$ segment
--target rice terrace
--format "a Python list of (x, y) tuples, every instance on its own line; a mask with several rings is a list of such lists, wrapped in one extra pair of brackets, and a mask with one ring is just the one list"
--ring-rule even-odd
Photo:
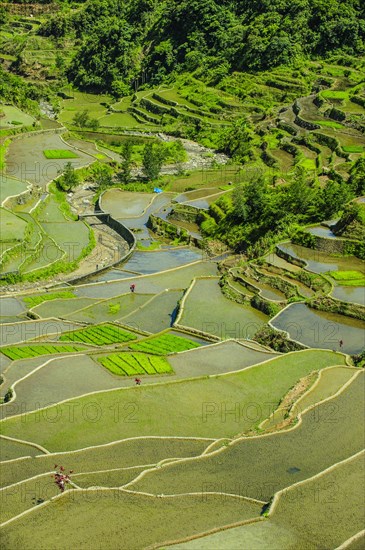
[(365, 544), (364, 399), (365, 331), (365, 7), (361, 0), (273, 0), (219, 2), (215, 0), (6, 0), (0, 3), (0, 540), (1, 550), (69, 549), (152, 550), (361, 550)]

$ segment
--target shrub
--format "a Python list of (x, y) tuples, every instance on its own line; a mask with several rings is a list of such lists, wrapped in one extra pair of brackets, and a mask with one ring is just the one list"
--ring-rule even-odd
[(13, 396), (13, 392), (12, 388), (9, 387), (9, 388), (6, 393), (4, 397), (4, 403), (6, 403), (10, 401), (11, 401), (11, 400)]

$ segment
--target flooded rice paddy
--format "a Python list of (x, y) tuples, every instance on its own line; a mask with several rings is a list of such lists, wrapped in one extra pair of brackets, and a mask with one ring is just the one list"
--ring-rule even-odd
[[(297, 303), (289, 305), (270, 322), (276, 329), (288, 332), (290, 338), (295, 340), (309, 347), (323, 349), (341, 350), (349, 354), (356, 354), (361, 352), (365, 345), (365, 322), (337, 314), (327, 312), (323, 312), (309, 308), (306, 304)], [(343, 346), (340, 347), (339, 341), (343, 340)]]

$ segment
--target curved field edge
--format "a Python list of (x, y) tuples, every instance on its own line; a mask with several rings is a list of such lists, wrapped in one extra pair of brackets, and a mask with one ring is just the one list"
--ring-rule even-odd
[[(118, 439), (122, 430), (124, 437), (159, 435), (159, 436), (228, 437), (247, 431), (269, 416), (278, 405), (279, 401), (299, 378), (312, 371), (314, 364), (317, 370), (334, 364), (346, 364), (346, 356), (335, 352), (310, 350), (306, 350), (271, 359), (239, 372), (214, 376), (209, 378), (158, 383), (152, 385), (98, 392), (80, 398), (68, 400), (32, 413), (14, 416), (1, 422), (2, 433), (12, 437), (34, 441), (54, 451), (95, 445)], [(239, 403), (244, 412), (237, 423), (235, 416), (227, 412), (232, 403)], [(248, 415), (246, 408), (254, 402), (257, 408)], [(221, 403), (225, 403), (223, 413), (219, 408)], [(226, 422), (222, 422), (221, 412), (225, 417)], [(94, 409), (94, 416), (87, 412)], [(59, 430), (62, 425), (62, 436)]]
[[(298, 415), (317, 403), (333, 396), (348, 382), (360, 372), (357, 368), (348, 366), (333, 366), (322, 369), (318, 372), (316, 378), (312, 379), (315, 373), (311, 373), (307, 379), (300, 380), (297, 385), (290, 391), (270, 417), (260, 424), (259, 428), (265, 431), (269, 429), (274, 430), (282, 429), (286, 426), (291, 424)], [(290, 399), (292, 394), (294, 399)], [(308, 381), (308, 387), (305, 386)]]
[(186, 438), (139, 437), (135, 438), (119, 440), (101, 445), (67, 452), (55, 453), (49, 453), (45, 455), (39, 455), (32, 458), (28, 457), (11, 460), (0, 463), (0, 481), (2, 488), (26, 479), (52, 470), (55, 464), (61, 464), (67, 469), (73, 469), (76, 474), (80, 474), (84, 472), (98, 472), (115, 469), (124, 470), (143, 466), (145, 468), (158, 464), (184, 457), (201, 455), (215, 441), (210, 439)]
[[(129, 489), (151, 494), (177, 494), (202, 490), (203, 484), (206, 491), (214, 490), (231, 494), (236, 494), (267, 501), (278, 491), (308, 477), (312, 476), (362, 449), (364, 444), (364, 420), (363, 416), (364, 394), (364, 373), (360, 370), (357, 376), (343, 387), (336, 395), (323, 401), (319, 404), (311, 407), (299, 417), (299, 421), (290, 429), (270, 434), (238, 438), (220, 449), (196, 458), (184, 459), (178, 462), (144, 472), (129, 485)], [(335, 425), (337, 437), (333, 438), (333, 429)], [(342, 441), (339, 447), (338, 438)]]
[(7, 461), (16, 460), (20, 458), (34, 456), (38, 455), (41, 449), (33, 444), (28, 442), (19, 441), (14, 439), (5, 437), (0, 435), (1, 450), (0, 453), (0, 470), (1, 468), (1, 463)]
[(265, 550), (272, 548), (273, 540), (278, 547), (289, 550), (294, 547), (299, 549), (323, 547), (340, 549), (357, 548), (356, 541), (361, 542), (362, 532), (358, 530), (363, 521), (364, 496), (358, 491), (355, 503), (356, 486), (362, 480), (364, 455), (362, 451), (306, 480), (277, 493), (267, 519), (262, 522), (222, 531), (216, 534), (179, 543), (170, 548), (178, 550), (208, 550), (215, 548), (230, 550), (237, 547), (244, 548), (258, 548)]
[[(233, 496), (226, 499), (223, 507), (219, 495), (209, 495), (203, 500), (199, 494), (180, 497), (153, 498), (129, 493), (119, 489), (94, 489), (70, 490), (33, 510), (17, 517), (2, 529), (2, 542), (5, 547), (11, 548), (17, 546), (25, 549), (34, 547), (34, 531), (40, 539), (44, 548), (52, 548), (56, 543), (58, 548), (91, 548), (102, 544), (104, 548), (116, 548), (120, 543), (120, 537), (123, 532), (123, 547), (131, 549), (146, 548), (157, 541), (161, 543), (204, 532), (228, 525), (239, 524), (258, 518), (262, 506)], [(54, 526), (56, 522), (68, 526), (68, 537), (61, 540)], [(28, 529), (31, 517), (32, 529)]]

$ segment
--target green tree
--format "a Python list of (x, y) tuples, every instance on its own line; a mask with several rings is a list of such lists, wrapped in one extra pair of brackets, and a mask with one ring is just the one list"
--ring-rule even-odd
[(96, 118), (91, 118), (88, 124), (86, 125), (88, 126), (94, 131), (96, 132), (99, 128), (100, 127), (100, 123), (98, 119)]
[(318, 213), (321, 218), (326, 218), (330, 219), (332, 216), (336, 215), (353, 196), (349, 188), (346, 183), (329, 180), (321, 191), (320, 194), (320, 199), (318, 203)]
[(66, 165), (60, 178), (57, 179), (57, 184), (60, 189), (64, 191), (69, 192), (79, 184), (79, 176), (75, 170), (70, 161)]
[(301, 215), (304, 219), (314, 213), (318, 204), (317, 200), (318, 198), (318, 187), (312, 182), (307, 180), (306, 172), (303, 168), (298, 168), (293, 180), (286, 189), (283, 205), (287, 212), (291, 212), (297, 215)]
[(354, 194), (358, 196), (365, 194), (365, 155), (364, 155), (358, 159), (352, 167), (350, 173), (350, 177), (348, 181), (350, 187)]
[(131, 140), (127, 140), (121, 147), (121, 156), (123, 157), (123, 161), (121, 163), (121, 171), (117, 174), (118, 180), (124, 184), (128, 184), (131, 180), (131, 170), (134, 164), (132, 159), (133, 151), (133, 143)]
[(221, 150), (232, 157), (238, 162), (243, 163), (246, 161), (251, 149), (253, 137), (253, 132), (246, 119), (242, 118), (233, 123), (229, 128), (224, 130), (221, 134), (219, 142), (219, 146)]
[(87, 127), (88, 126), (90, 122), (90, 118), (89, 114), (87, 110), (85, 110), (81, 112), (76, 112), (72, 121), (75, 125), (81, 128), (83, 127)]
[(163, 147), (158, 144), (147, 143), (144, 148), (143, 157), (143, 172), (147, 178), (153, 180), (157, 179), (160, 173), (164, 159), (166, 158), (166, 153)]
[(0, 6), (0, 24), (3, 25), (8, 22), (9, 16), (9, 15), (7, 11), (4, 7), (5, 6)]
[(4, 397), (4, 403), (10, 402), (13, 396), (13, 391), (11, 387), (9, 387)]
[(99, 189), (100, 190), (105, 189), (111, 186), (113, 182), (112, 179), (112, 174), (113, 172), (111, 167), (105, 164), (98, 163), (92, 166), (91, 173), (91, 178), (93, 182), (95, 182)]

